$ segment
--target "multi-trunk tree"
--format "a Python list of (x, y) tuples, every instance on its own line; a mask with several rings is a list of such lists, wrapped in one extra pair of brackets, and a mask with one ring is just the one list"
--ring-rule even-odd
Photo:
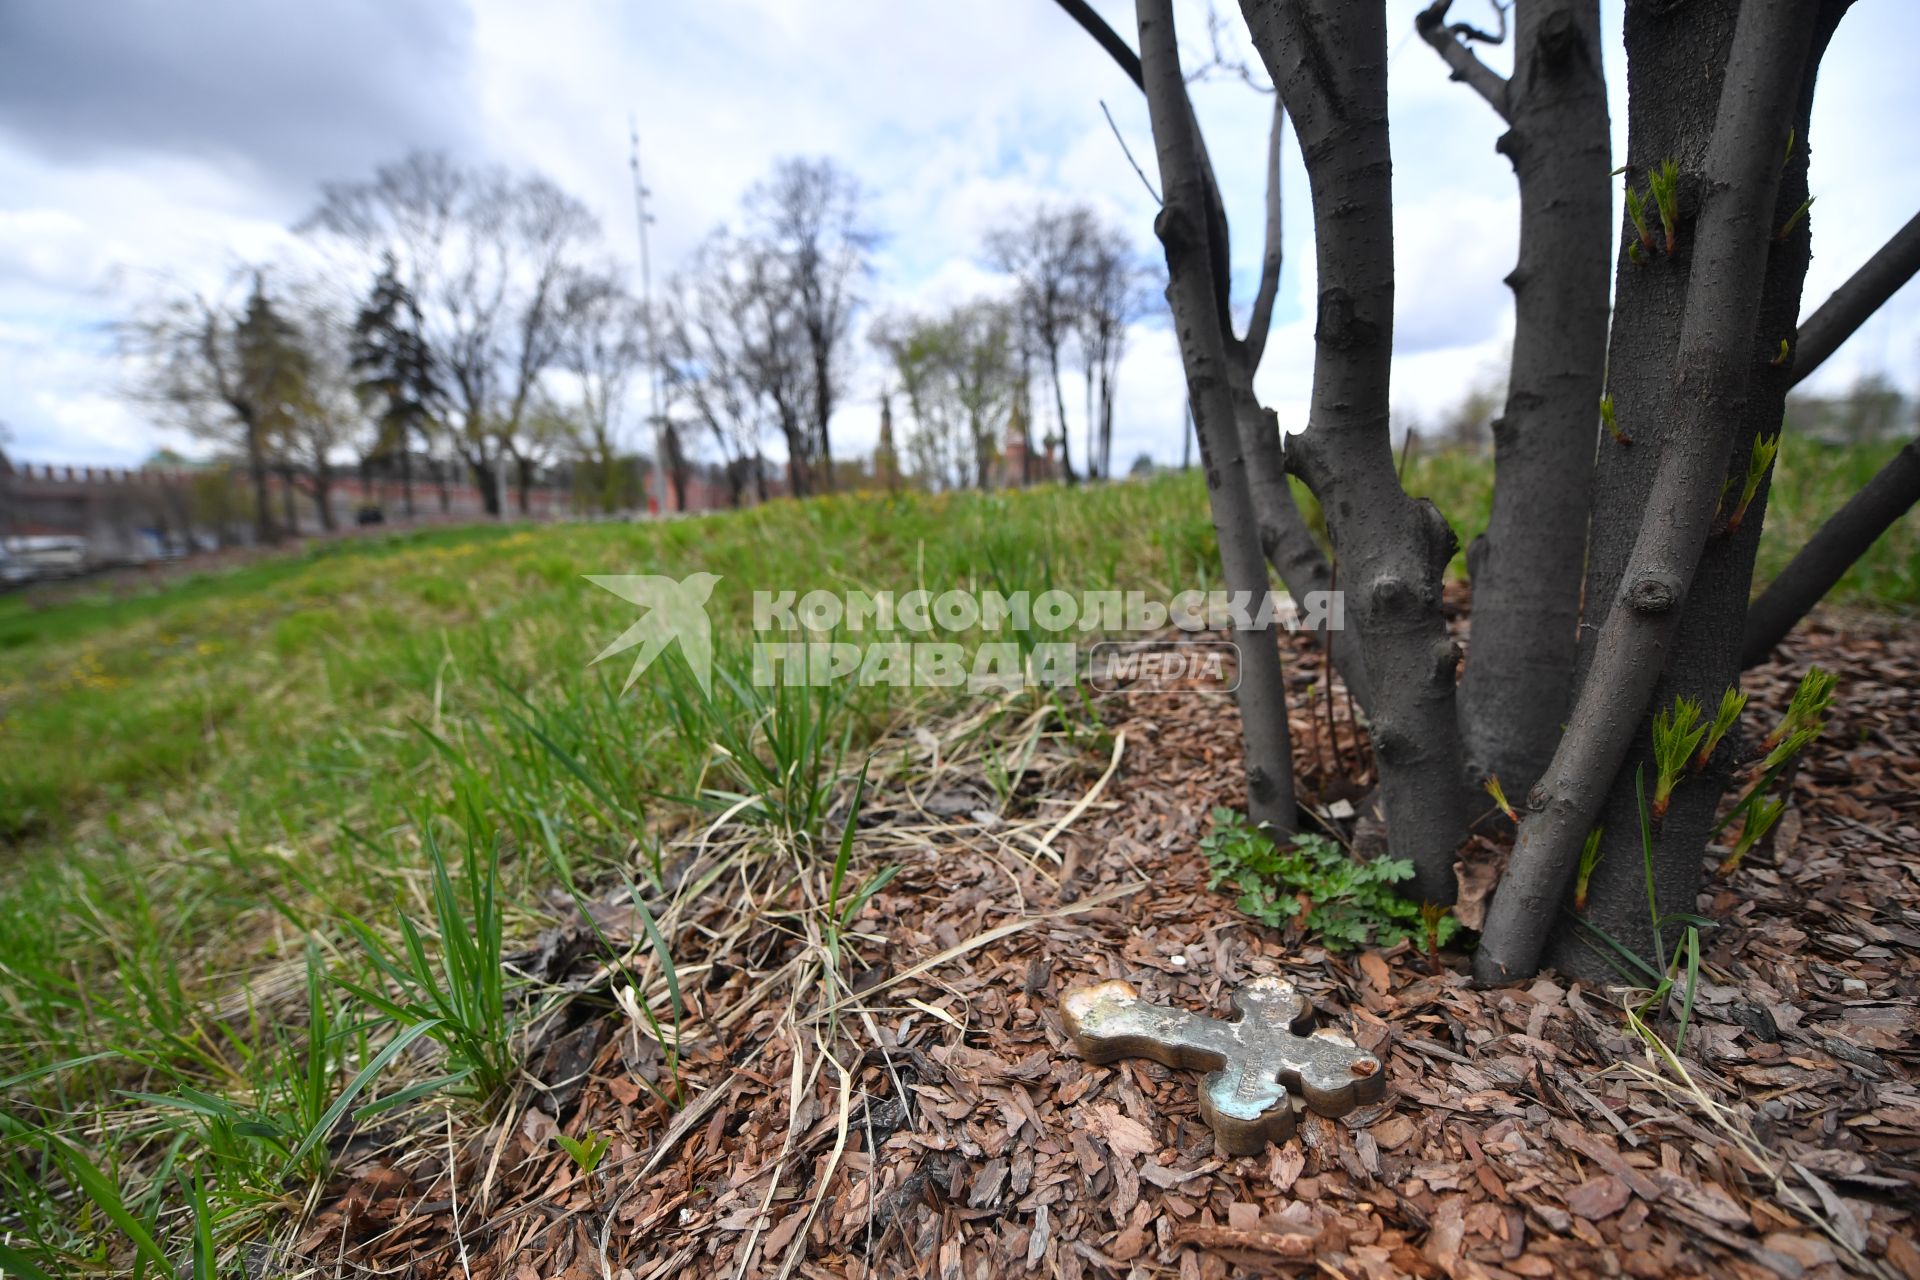
[[(1623, 168), (1611, 157), (1598, 0), (1517, 0), (1511, 76), (1497, 75), (1469, 47), (1488, 34), (1449, 20), (1447, 0), (1420, 15), (1417, 31), (1506, 125), (1497, 147), (1513, 164), (1521, 197), (1515, 345), (1503, 411), (1494, 426), (1496, 485), (1490, 524), (1470, 552), (1474, 610), (1466, 654), (1448, 634), (1440, 588), (1456, 539), (1442, 513), (1400, 487), (1388, 428), (1394, 280), (1387, 25), (1382, 0), (1241, 0), (1248, 34), (1276, 90), (1263, 269), (1244, 334), (1232, 325), (1227, 218), (1184, 79), (1171, 0), (1137, 0), (1138, 53), (1082, 0), (1058, 0), (1147, 95), (1164, 202), (1156, 222), (1228, 589), (1264, 592), (1270, 568), (1298, 595), (1339, 584), (1347, 629), (1322, 637), (1367, 715), (1391, 850), (1415, 864), (1412, 892), (1439, 904), (1455, 900), (1457, 856), (1495, 778), (1519, 810), (1514, 851), (1488, 908), (1474, 969), (1484, 981), (1522, 978), (1544, 962), (1589, 972), (1604, 968), (1599, 934), (1647, 957), (1696, 905), (1706, 844), (1730, 776), (1761, 736), (1739, 725), (1675, 791), (1652, 831), (1656, 907), (1646, 901), (1637, 778), (1654, 792), (1654, 722), (1691, 698), (1712, 714), (1746, 662), (1763, 652), (1911, 500), (1919, 466), (1905, 452), (1811, 544), (1749, 621), (1750, 581), (1786, 393), (1914, 271), (1920, 236), (1911, 225), (1830, 302), (1802, 324), (1800, 296), (1809, 257), (1808, 122), (1819, 59), (1849, 0), (1628, 0), (1624, 36), (1630, 124)], [(1317, 309), (1308, 429), (1285, 441), (1253, 392), (1280, 272), (1278, 155), (1283, 119), (1290, 119), (1304, 160), (1313, 208)], [(1282, 837), (1295, 825), (1283, 690), (1271, 635), (1242, 636), (1241, 713), (1251, 816)], [(1325, 511), (1330, 559), (1293, 503), (1287, 477), (1303, 479)], [(1615, 252), (1614, 179), (1627, 193)], [(1583, 861), (1591, 874), (1577, 910), (1573, 882)]]

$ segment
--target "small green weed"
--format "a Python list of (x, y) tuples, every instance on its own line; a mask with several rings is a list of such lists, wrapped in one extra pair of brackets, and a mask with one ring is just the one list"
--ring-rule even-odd
[(468, 902), (462, 902), (431, 824), (425, 824), (422, 837), (430, 860), (432, 907), (440, 954), (437, 962), (430, 956), (422, 929), (407, 914), (400, 915), (401, 946), (391, 944), (354, 916), (346, 919), (378, 973), (377, 986), (341, 980), (340, 985), (380, 1011), (401, 1022), (421, 1026), (446, 1049), (451, 1072), (431, 1084), (438, 1089), (462, 1084), (481, 1102), (491, 1101), (517, 1070), (520, 1061), (514, 1042), (515, 1027), (506, 1010), (501, 909), (497, 896), (498, 850), (481, 854), (477, 837), (467, 835), (462, 868)]
[(583, 1174), (590, 1175), (594, 1173), (610, 1146), (609, 1139), (588, 1129), (580, 1140), (564, 1134), (555, 1134), (555, 1140), (569, 1156)]
[(1250, 917), (1273, 928), (1297, 921), (1335, 952), (1368, 945), (1390, 946), (1408, 938), (1434, 949), (1445, 945), (1460, 927), (1452, 914), (1423, 918), (1421, 905), (1402, 897), (1393, 887), (1413, 876), (1412, 862), (1402, 859), (1356, 860), (1327, 837), (1303, 833), (1281, 846), (1229, 809), (1215, 809), (1212, 831), (1201, 844), (1212, 868), (1209, 888), (1230, 882), (1240, 892), (1236, 905)]

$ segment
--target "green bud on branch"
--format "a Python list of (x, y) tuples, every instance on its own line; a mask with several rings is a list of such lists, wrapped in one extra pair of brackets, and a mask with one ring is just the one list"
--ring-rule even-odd
[(1696, 772), (1704, 770), (1717, 747), (1736, 721), (1746, 705), (1747, 695), (1735, 686), (1727, 689), (1724, 693), (1716, 713), (1699, 750), (1694, 759), (1694, 768)]
[(1666, 254), (1671, 255), (1676, 251), (1677, 240), (1678, 206), (1677, 186), (1679, 173), (1676, 162), (1669, 158), (1649, 176), (1650, 191), (1658, 208), (1665, 235)]
[(1777, 455), (1781, 441), (1781, 434), (1777, 432), (1771, 437), (1756, 437), (1750, 452), (1746, 474), (1738, 504), (1729, 516), (1725, 532), (1730, 534), (1738, 530), (1755, 495)]
[[(1626, 190), (1625, 200), (1627, 214), (1638, 235), (1638, 247), (1645, 252), (1651, 252), (1655, 245), (1646, 214), (1645, 201), (1639, 191), (1630, 186)], [(1637, 262), (1643, 261), (1640, 257), (1636, 257), (1633, 252), (1634, 246), (1629, 245), (1629, 255)]]
[(1682, 696), (1676, 699), (1671, 709), (1655, 712), (1652, 728), (1657, 775), (1655, 792), (1650, 808), (1655, 822), (1662, 820), (1669, 804), (1673, 787), (1685, 772), (1707, 730), (1707, 725), (1701, 722), (1702, 706), (1697, 700)]
[(1779, 230), (1774, 237), (1776, 241), (1784, 241), (1807, 214), (1817, 197), (1810, 195), (1789, 217)]
[(1515, 811), (1506, 798), (1497, 776), (1490, 776), (1483, 785), (1485, 790), (1492, 798), (1502, 813), (1511, 821), (1517, 824), (1519, 820)]
[(1785, 798), (1769, 798), (1755, 795), (1745, 804), (1746, 816), (1741, 833), (1733, 848), (1719, 866), (1718, 873), (1722, 876), (1730, 875), (1737, 869), (1747, 854), (1774, 826), (1785, 810), (1786, 802)]
[(1580, 856), (1574, 890), (1574, 907), (1577, 913), (1586, 911), (1590, 878), (1601, 859), (1601, 844), (1604, 828), (1595, 827), (1587, 837)]
[(1811, 724), (1817, 732), (1822, 723), (1821, 719), (1830, 705), (1838, 676), (1815, 665), (1809, 668), (1796, 690), (1783, 720), (1763, 741), (1762, 746), (1770, 750)]
[(1615, 442), (1624, 446), (1629, 446), (1634, 442), (1617, 424), (1614, 399), (1610, 394), (1603, 397), (1600, 402), (1600, 412), (1603, 424)]

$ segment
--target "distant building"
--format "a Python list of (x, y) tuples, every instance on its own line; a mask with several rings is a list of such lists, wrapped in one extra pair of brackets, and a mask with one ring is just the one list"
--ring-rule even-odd
[(1029, 432), (1025, 406), (1027, 398), (1023, 383), (1015, 396), (1009, 418), (1006, 443), (991, 468), (991, 483), (993, 488), (1018, 488), (1026, 485), (1051, 482), (1059, 478), (1061, 468), (1055, 453), (1059, 443), (1050, 436), (1044, 442), (1044, 453), (1029, 456), (1027, 440)]

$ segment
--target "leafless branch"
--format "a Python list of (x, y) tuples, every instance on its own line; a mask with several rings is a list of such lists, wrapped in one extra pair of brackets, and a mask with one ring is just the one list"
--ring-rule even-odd
[(1276, 93), (1269, 139), (1266, 196), (1265, 236), (1261, 276), (1255, 294), (1243, 344), (1249, 370), (1257, 370), (1262, 358), (1277, 295), (1283, 260), (1283, 238), (1280, 176), (1281, 146), (1285, 121), (1284, 103)]
[(1797, 343), (1793, 355), (1795, 384), (1806, 378), (1920, 270), (1920, 213), (1916, 215), (1800, 325)]
[(1164, 204), (1163, 199), (1147, 177), (1122, 136), (1106, 102), (1102, 98), (1100, 105), (1112, 131), (1124, 154), (1152, 198), (1160, 205)]
[(1482, 96), (1504, 120), (1508, 117), (1508, 81), (1484, 64), (1467, 46), (1467, 40), (1496, 44), (1504, 41), (1506, 34), (1506, 9), (1496, 2), (1494, 8), (1500, 20), (1498, 34), (1487, 33), (1464, 23), (1448, 24), (1445, 19), (1453, 0), (1436, 0), (1416, 17), (1416, 29), (1452, 69), (1452, 78), (1467, 84)]

